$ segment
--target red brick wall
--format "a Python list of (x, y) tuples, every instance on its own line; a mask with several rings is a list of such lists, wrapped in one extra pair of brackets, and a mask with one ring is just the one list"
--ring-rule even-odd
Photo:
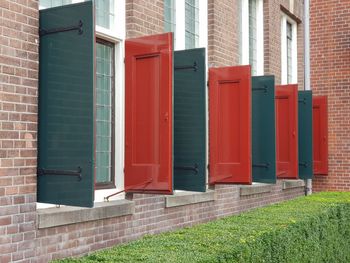
[(328, 97), (329, 170), (329, 176), (318, 176), (313, 181), (313, 186), (315, 191), (327, 190), (350, 191), (350, 82), (350, 1), (342, 0), (313, 0), (310, 7), (311, 49), (311, 85), (314, 95), (327, 95)]
[(126, 37), (129, 38), (145, 35), (159, 34), (164, 32), (164, 6), (162, 0), (149, 0), (145, 1), (133, 0), (126, 0)]
[(36, 212), (35, 208), (36, 180), (37, 114), (38, 72), (38, 8), (37, 1), (29, 0), (23, 1), (1, 0), (0, 5), (0, 262), (14, 261), (33, 257), (34, 253), (35, 223)]
[(208, 59), (209, 67), (230, 66), (239, 64), (239, 4), (238, 0), (208, 0)]

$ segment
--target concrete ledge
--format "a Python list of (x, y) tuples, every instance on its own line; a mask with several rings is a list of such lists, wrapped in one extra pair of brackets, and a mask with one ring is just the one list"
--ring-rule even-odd
[(175, 193), (174, 195), (165, 197), (165, 205), (167, 208), (180, 206), (205, 202), (215, 201), (216, 199), (215, 191), (211, 190), (207, 190), (207, 192), (183, 192)]
[(252, 195), (256, 194), (267, 193), (272, 191), (272, 185), (270, 184), (258, 183), (254, 183), (251, 185), (246, 185), (240, 186), (240, 196), (245, 196)]
[(305, 184), (304, 180), (296, 179), (298, 180), (283, 180), (282, 183), (282, 189), (284, 190), (293, 188), (304, 187), (305, 185)]
[(125, 199), (107, 202), (96, 203), (93, 208), (83, 208), (79, 207), (65, 206), (59, 208), (55, 208), (37, 209), (37, 219), (39, 229), (72, 224), (90, 221), (103, 219), (122, 216), (133, 214), (135, 209), (133, 201), (123, 200)]

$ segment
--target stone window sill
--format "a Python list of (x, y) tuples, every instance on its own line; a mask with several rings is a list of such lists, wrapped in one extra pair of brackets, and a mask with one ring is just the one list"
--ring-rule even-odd
[(254, 183), (251, 185), (246, 185), (240, 186), (240, 196), (246, 196), (258, 194), (267, 193), (272, 191), (272, 186), (274, 185), (262, 183)]
[(169, 196), (165, 196), (165, 205), (167, 208), (187, 205), (200, 203), (205, 202), (215, 201), (216, 199), (215, 191), (211, 190), (207, 190), (207, 192), (192, 192), (186, 191), (182, 192), (178, 192), (173, 195)]
[(134, 203), (135, 202), (123, 199), (109, 202), (105, 202), (95, 203), (95, 206), (92, 208), (83, 208), (79, 207), (65, 206), (57, 208), (53, 208), (37, 209), (37, 219), (39, 229), (66, 225), (91, 221), (109, 218), (124, 216), (129, 215), (134, 213)]
[(297, 180), (283, 180), (282, 183), (282, 188), (283, 190), (295, 188), (302, 187), (306, 186), (305, 185), (305, 184), (304, 180), (299, 179)]

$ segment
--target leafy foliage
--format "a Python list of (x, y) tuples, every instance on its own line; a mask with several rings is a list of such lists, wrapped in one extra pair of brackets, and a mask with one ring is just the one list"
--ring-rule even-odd
[(204, 224), (171, 232), (150, 236), (145, 236), (139, 240), (95, 253), (82, 258), (61, 260), (55, 262), (85, 262), (89, 263), (96, 262), (198, 262), (266, 262), (270, 263), (293, 262), (350, 262), (350, 193), (333, 193), (327, 192), (304, 197), (243, 213), (237, 216), (232, 216)]

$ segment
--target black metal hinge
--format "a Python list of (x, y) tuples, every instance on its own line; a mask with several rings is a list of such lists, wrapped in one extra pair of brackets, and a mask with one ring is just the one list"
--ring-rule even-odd
[(308, 168), (308, 163), (306, 162), (301, 162), (300, 161), (299, 166), (302, 166), (306, 168), (307, 166)]
[(195, 162), (194, 166), (174, 166), (174, 169), (179, 170), (185, 170), (194, 171), (196, 175), (197, 173), (198, 175), (199, 170), (198, 168), (198, 164), (196, 163)]
[(78, 34), (81, 35), (83, 32), (83, 28), (82, 30), (83, 24), (83, 23), (80, 19), (78, 25), (74, 26), (62, 27), (51, 29), (44, 29), (40, 28), (39, 31), (39, 36), (41, 37), (50, 34), (58, 33), (63, 32), (73, 31), (78, 30)]
[(264, 168), (268, 169), (270, 164), (268, 163), (260, 163), (258, 164), (254, 164), (251, 166), (259, 168)]
[(193, 69), (193, 71), (197, 71), (198, 69), (197, 63), (196, 60), (193, 64), (193, 65), (177, 66), (174, 67), (174, 70), (186, 70)]
[(82, 179), (82, 174), (81, 176), (82, 170), (81, 166), (80, 168), (79, 166), (76, 171), (70, 170), (62, 170), (48, 169), (38, 168), (37, 172), (39, 176), (43, 176), (47, 175), (58, 176), (56, 175), (63, 176), (76, 176), (78, 177), (78, 181), (81, 181)]
[(263, 93), (267, 93), (268, 90), (266, 86), (262, 87), (256, 88), (252, 88), (253, 91), (261, 91), (261, 90), (265, 92)]
[(306, 104), (306, 98), (301, 99), (303, 100), (298, 100), (299, 104), (300, 103)]

